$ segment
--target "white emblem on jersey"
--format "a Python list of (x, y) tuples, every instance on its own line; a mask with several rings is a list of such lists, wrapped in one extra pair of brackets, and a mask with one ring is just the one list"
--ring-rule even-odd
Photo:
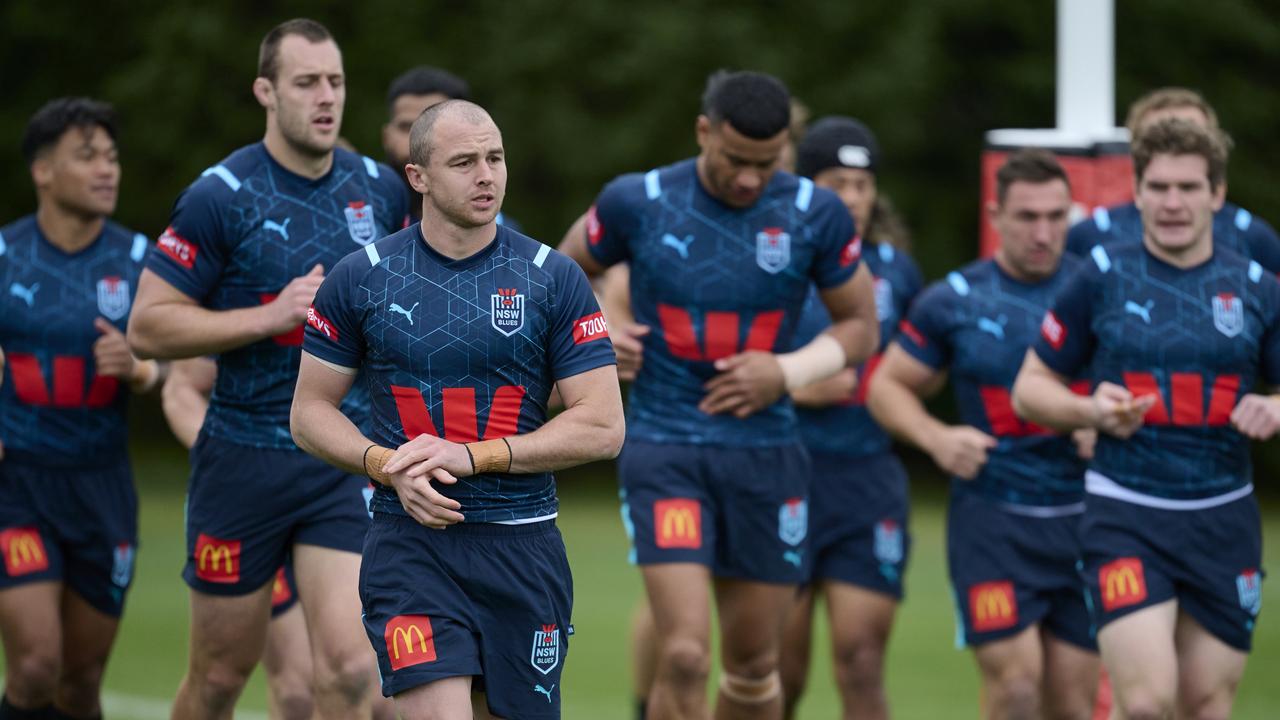
[(756, 255), (757, 263), (762, 269), (771, 274), (776, 274), (787, 267), (790, 262), (790, 235), (779, 228), (766, 228), (756, 235), (757, 242)]
[(373, 208), (363, 201), (350, 202), (344, 210), (348, 223), (349, 234), (355, 242), (363, 246), (374, 240), (377, 230), (374, 220)]
[(1220, 293), (1212, 298), (1212, 305), (1215, 328), (1227, 337), (1232, 338), (1240, 334), (1244, 327), (1243, 301), (1231, 293)]
[(128, 311), (130, 306), (129, 282), (117, 276), (109, 276), (99, 280), (97, 284), (97, 293), (98, 309), (103, 316), (113, 321), (123, 318)]
[(496, 293), (491, 295), (491, 323), (495, 330), (508, 337), (513, 335), (523, 328), (524, 322), (524, 311), (525, 297), (514, 288), (499, 288)]
[(9, 294), (25, 301), (29, 308), (34, 307), (34, 296), (40, 286), (38, 282), (33, 284), (29, 287), (24, 286), (17, 282), (13, 282), (10, 287)]

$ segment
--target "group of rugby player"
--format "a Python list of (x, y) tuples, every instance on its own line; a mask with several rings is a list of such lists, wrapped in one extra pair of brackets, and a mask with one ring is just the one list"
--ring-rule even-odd
[[(623, 518), (648, 598), (637, 617), (638, 696), (644, 718), (706, 718), (713, 600), (722, 638), (716, 718), (791, 718), (806, 681), (814, 600), (825, 598), (845, 718), (887, 717), (883, 662), (910, 546), (906, 476), (888, 434), (923, 448), (952, 479), (947, 552), (962, 642), (974, 648), (990, 718), (1090, 717), (1101, 663), (1111, 676), (1119, 718), (1228, 717), (1261, 601), (1261, 536), (1247, 447), (1280, 428), (1280, 399), (1254, 393), (1255, 384), (1280, 382), (1280, 240), (1257, 218), (1224, 202), (1228, 142), (1204, 99), (1184, 89), (1153, 92), (1131, 110), (1136, 201), (1069, 229), (1070, 180), (1050, 152), (1015, 151), (1001, 169), (990, 215), (1001, 239), (997, 252), (922, 290), (903, 225), (875, 185), (882, 157), (872, 132), (850, 117), (820, 118), (792, 148), (793, 100), (777, 78), (749, 71), (711, 75), (696, 123), (698, 157), (613, 180), (554, 250), (500, 222), (507, 172), (500, 130), (456, 77), (419, 67), (392, 83), (382, 144), (394, 168), (338, 147), (345, 94), (342, 54), (327, 29), (311, 20), (288, 20), (263, 39), (253, 93), (266, 112), (266, 136), (213, 165), (182, 193), (157, 244), (111, 223), (120, 176), (111, 108), (87, 99), (54, 100), (34, 115), (22, 143), (37, 192), (37, 213), (0, 228), (0, 345), (7, 355), (0, 395), (0, 553), (0, 627), (7, 662), (0, 718), (100, 718), (100, 683), (134, 567), (137, 504), (125, 448), (125, 399), (164, 380), (164, 411), (192, 457), (186, 522), (191, 618), (188, 668), (173, 707), (173, 718), (228, 718), (254, 666), (265, 661), (275, 717), (559, 718), (573, 600), (552, 471), (618, 454)], [(922, 405), (951, 372), (961, 419), (946, 425)], [(625, 438), (618, 378), (632, 381)], [(586, 277), (600, 275), (603, 312)]]

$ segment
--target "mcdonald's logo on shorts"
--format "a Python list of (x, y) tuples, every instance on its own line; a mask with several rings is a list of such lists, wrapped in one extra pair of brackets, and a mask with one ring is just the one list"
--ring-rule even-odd
[(0, 550), (3, 554), (6, 571), (10, 577), (17, 577), (49, 569), (49, 559), (39, 532), (35, 527), (15, 527), (0, 531)]
[(280, 566), (274, 578), (272, 588), (272, 608), (278, 607), (290, 601), (292, 597), (292, 590), (287, 577), (284, 566)]
[(225, 540), (202, 533), (198, 535), (195, 551), (196, 573), (197, 578), (208, 582), (230, 584), (240, 582), (240, 568), (241, 542), (237, 540)]
[(1141, 559), (1137, 557), (1123, 557), (1102, 566), (1099, 571), (1099, 589), (1104, 610), (1108, 612), (1143, 602), (1147, 599), (1147, 592), (1144, 569)]
[(1016, 625), (1018, 621), (1017, 603), (1013, 585), (1010, 581), (991, 581), (971, 586), (969, 592), (969, 605), (971, 630), (978, 633), (996, 631), (1010, 628)]
[(696, 499), (684, 498), (671, 498), (654, 501), (654, 517), (656, 544), (658, 548), (669, 549), (675, 548), (698, 549), (702, 544), (700, 503)]
[(393, 618), (387, 623), (384, 633), (384, 639), (392, 671), (410, 666), (437, 660), (432, 627), (427, 615), (401, 615)]

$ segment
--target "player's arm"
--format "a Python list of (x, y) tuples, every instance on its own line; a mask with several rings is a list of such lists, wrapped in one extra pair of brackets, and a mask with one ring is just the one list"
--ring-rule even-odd
[(839, 342), (845, 354), (845, 365), (857, 365), (868, 359), (879, 346), (879, 323), (875, 304), (873, 279), (869, 270), (865, 264), (861, 264), (850, 280), (836, 287), (820, 291), (819, 296), (832, 318), (832, 326), (823, 332)]
[(1065, 432), (1091, 428), (1122, 438), (1128, 438), (1141, 427), (1145, 415), (1157, 399), (1153, 396), (1134, 397), (1128, 389), (1109, 382), (1100, 382), (1092, 395), (1079, 395), (1072, 391), (1069, 378), (1049, 367), (1033, 348), (1028, 351), (1013, 388), (1012, 401), (1015, 412), (1020, 416), (1034, 423)]
[(895, 436), (918, 447), (928, 453), (937, 465), (947, 473), (965, 479), (973, 479), (986, 462), (988, 450), (996, 445), (996, 439), (972, 426), (947, 424), (930, 415), (922, 400), (936, 394), (945, 383), (946, 372), (929, 366), (906, 352), (896, 342), (889, 347), (870, 381), (867, 396), (867, 407), (877, 422)]
[(173, 434), (187, 449), (194, 445), (206, 413), (217, 373), (217, 365), (212, 359), (201, 357), (171, 362), (168, 379), (161, 390), (162, 408), (166, 419)]
[(92, 345), (96, 374), (107, 377), (113, 377), (127, 383), (132, 391), (136, 393), (147, 392), (156, 386), (167, 372), (167, 368), (154, 360), (146, 360), (140, 359), (132, 353), (124, 334), (120, 332), (116, 326), (104, 318), (100, 317), (94, 319), (94, 326), (100, 335)]
[(578, 264), (589, 277), (595, 277), (604, 272), (605, 266), (594, 258), (588, 248), (588, 239), (587, 226), (590, 215), (590, 210), (579, 217), (568, 229), (557, 249)]
[(827, 407), (841, 403), (849, 399), (855, 392), (857, 385), (857, 371), (852, 368), (846, 368), (826, 379), (800, 387), (790, 393), (793, 401), (798, 406), (814, 408)]
[(134, 353), (143, 358), (184, 358), (215, 354), (288, 332), (302, 324), (315, 293), (323, 279), (323, 267), (317, 264), (308, 274), (293, 279), (272, 302), (255, 307), (224, 310), (213, 310), (202, 307), (196, 300), (172, 285), (149, 268), (143, 271), (128, 326), (128, 341)]
[(636, 324), (630, 303), (630, 266), (625, 263), (619, 263), (610, 267), (601, 275), (596, 278), (594, 283), (601, 308), (608, 325), (618, 365), (619, 380), (629, 381), (634, 380), (640, 369), (643, 361), (643, 338), (651, 331), (647, 325)]

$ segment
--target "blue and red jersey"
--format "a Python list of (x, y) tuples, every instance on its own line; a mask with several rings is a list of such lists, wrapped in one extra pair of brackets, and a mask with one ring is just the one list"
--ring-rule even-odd
[[(456, 261), (434, 251), (423, 239), (416, 224), (346, 257), (326, 278), (318, 292), (307, 324), (304, 350), (318, 358), (345, 368), (359, 368), (371, 399), (371, 440), (392, 449), (424, 433), (463, 443), (529, 433), (546, 423), (548, 396), (557, 381), (616, 362), (607, 328), (585, 275), (575, 263), (541, 243), (499, 225), (494, 242), (470, 257)], [(467, 522), (513, 522), (553, 516), (559, 508), (552, 473), (516, 474), (495, 473), (468, 477), (437, 489), (460, 503)], [(406, 515), (393, 489), (379, 485), (371, 509)]]
[(861, 252), (850, 215), (834, 194), (814, 186), (813, 182), (785, 172), (775, 172), (759, 201), (747, 208), (732, 208), (709, 194), (699, 181), (694, 158), (641, 174), (625, 174), (605, 186), (588, 216), (588, 249), (595, 260), (603, 265), (630, 262), (631, 309), (637, 322), (652, 328), (644, 340), (644, 363), (631, 389), (627, 437), (653, 442), (748, 447), (796, 443), (795, 412), (788, 397), (746, 419), (705, 414), (696, 407), (705, 395), (704, 384), (716, 375), (713, 361), (748, 350), (782, 352), (792, 349), (792, 340), (809, 288), (829, 289), (845, 283), (857, 270)]
[[(873, 275), (877, 316), (880, 329), (880, 344), (876, 354), (858, 369), (858, 382), (854, 395), (845, 403), (819, 408), (796, 407), (803, 444), (812, 451), (856, 457), (864, 457), (887, 452), (891, 445), (890, 437), (871, 417), (865, 406), (866, 393), (870, 378), (884, 351), (892, 339), (912, 300), (921, 290), (923, 281), (920, 271), (910, 256), (888, 244), (873, 244), (864, 242), (862, 258)], [(794, 347), (802, 347), (831, 325), (831, 317), (814, 289), (808, 297), (796, 331)]]
[(150, 244), (147, 238), (107, 220), (101, 233), (89, 246), (71, 255), (49, 243), (32, 214), (0, 229), (0, 289), (4, 294), (5, 312), (0, 313), (0, 346), (5, 354), (4, 382), (0, 390), (0, 437), (7, 457), (48, 466), (70, 467), (102, 464), (127, 457), (127, 389), (119, 379), (96, 374), (93, 346), (102, 335), (93, 325), (100, 316), (124, 333), (136, 287)]
[(1262, 379), (1272, 385), (1280, 380), (1280, 334), (1276, 327), (1280, 309), (1280, 283), (1258, 263), (1219, 246), (1210, 260), (1189, 269), (1176, 268), (1153, 256), (1141, 242), (1093, 248), (1090, 259), (1057, 298), (1033, 347), (1039, 357), (1053, 370), (1072, 377), (1087, 369), (1092, 378), (1124, 386), (1136, 395), (1155, 395), (1158, 399), (1139, 432), (1125, 441), (1100, 432), (1091, 469), (1125, 488), (1147, 496), (1178, 500), (1207, 499), (1246, 487), (1251, 481), (1249, 441), (1229, 424), (1234, 405)]
[(1036, 340), (1044, 314), (1080, 263), (1065, 255), (1056, 273), (1037, 283), (1020, 282), (1003, 271), (994, 259), (980, 260), (948, 274), (945, 280), (933, 284), (915, 301), (895, 340), (905, 352), (934, 370), (950, 372), (961, 421), (998, 439), (977, 476), (972, 481), (953, 480), (953, 492), (973, 492), (997, 502), (1022, 506), (1053, 507), (1077, 504), (1083, 499), (1085, 466), (1069, 438), (1018, 418), (1012, 407), (1012, 388), (1029, 346)]
[[(169, 223), (147, 265), (163, 279), (207, 308), (225, 311), (270, 303), (292, 279), (306, 274), (318, 263), (328, 272), (347, 254), (405, 226), (407, 201), (404, 185), (395, 171), (368, 158), (336, 148), (329, 173), (312, 180), (288, 171), (271, 157), (261, 142), (238, 150), (202, 174), (177, 200)], [(202, 432), (245, 446), (295, 449), (289, 430), (289, 413), (301, 355), (303, 327), (223, 353), (218, 358), (218, 374)], [(368, 401), (352, 396), (343, 411), (362, 422)]]

